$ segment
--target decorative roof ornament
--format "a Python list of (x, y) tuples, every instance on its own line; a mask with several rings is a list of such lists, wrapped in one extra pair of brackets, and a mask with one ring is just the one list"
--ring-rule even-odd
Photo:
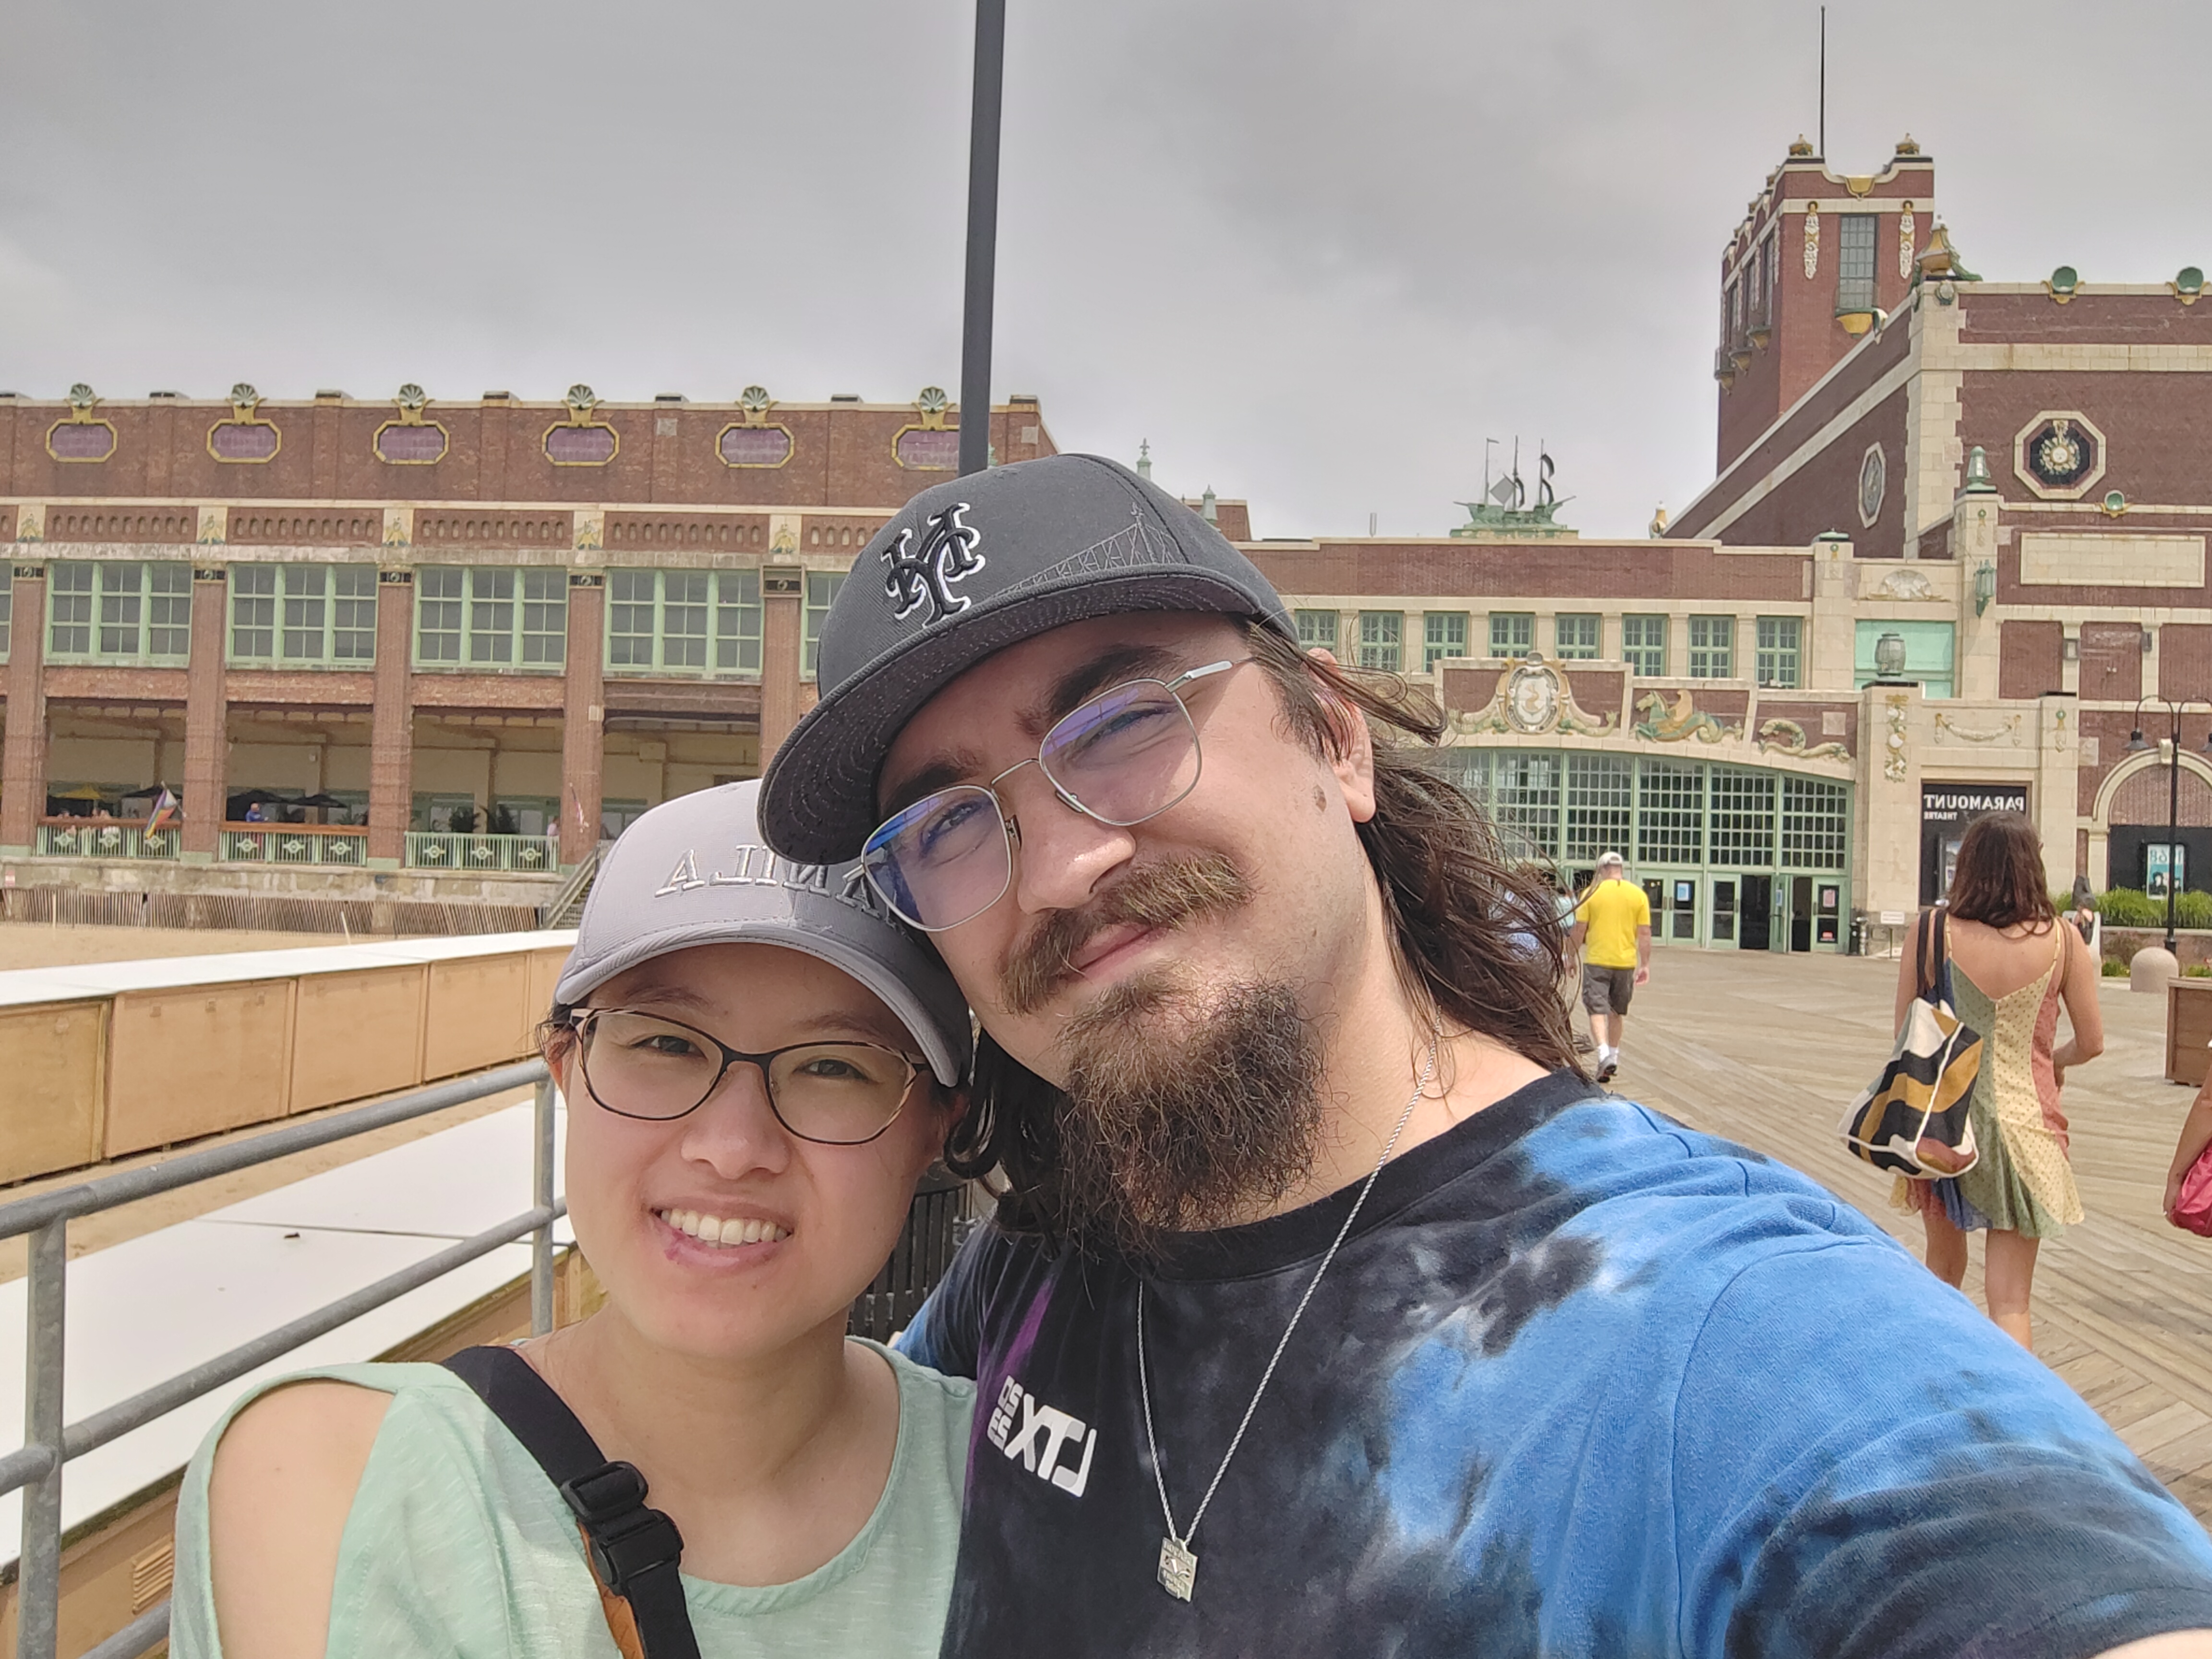
[(1939, 221), (1934, 223), (1929, 241), (1918, 257), (1915, 283), (1929, 280), (1948, 280), (1954, 282), (1979, 282), (1982, 278), (1966, 268), (1951, 240), (1948, 228)]
[(1908, 131), (1897, 143), (1895, 152), (1896, 156), (1917, 156), (1923, 154), (1922, 148)]
[(100, 400), (91, 386), (83, 382), (76, 382), (70, 387), (66, 399), (72, 411), (72, 419), (81, 423), (91, 420), (91, 412)]
[(758, 384), (750, 384), (740, 392), (738, 402), (746, 424), (757, 426), (764, 422), (767, 416), (774, 405), (774, 400), (765, 387)]
[(1140, 440), (1139, 455), (1136, 463), (1135, 470), (1139, 477), (1149, 481), (1152, 476), (1148, 440)]
[(946, 413), (951, 406), (948, 395), (943, 388), (934, 386), (924, 386), (917, 395), (915, 406), (922, 417), (922, 428), (927, 430), (944, 430)]
[(1512, 469), (1492, 481), (1486, 465), (1483, 500), (1456, 502), (1469, 512), (1469, 521), (1449, 531), (1453, 538), (1493, 540), (1547, 539), (1577, 536), (1578, 532), (1556, 522), (1556, 513), (1570, 498), (1557, 497), (1552, 481), (1556, 465), (1539, 444), (1537, 499), (1533, 506), (1527, 504), (1527, 489), (1518, 470), (1517, 440)]
[(611, 425), (592, 419), (599, 400), (592, 386), (579, 382), (569, 388), (564, 398), (567, 412), (567, 422), (555, 422), (541, 435), (541, 447), (548, 460), (556, 466), (594, 466), (608, 465), (620, 451), (620, 435)]
[(1793, 158), (1811, 158), (1815, 153), (1813, 144), (1801, 133), (1797, 138), (1788, 146), (1788, 155)]
[(418, 384), (404, 383), (393, 397), (398, 418), (381, 423), (372, 434), (371, 449), (376, 459), (388, 465), (433, 465), (446, 458), (451, 437), (441, 423), (425, 419), (425, 410), (431, 398)]
[(246, 422), (253, 420), (262, 396), (251, 383), (241, 381), (234, 385), (229, 392), (229, 399), (236, 422)]

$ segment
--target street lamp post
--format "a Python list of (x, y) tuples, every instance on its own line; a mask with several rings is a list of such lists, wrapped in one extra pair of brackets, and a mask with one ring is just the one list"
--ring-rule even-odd
[(990, 388), (1006, 0), (976, 0), (962, 371), (960, 385), (959, 472), (963, 476), (985, 471), (990, 458), (991, 395)]
[[(2162, 705), (2169, 714), (2170, 732), (2169, 825), (2167, 844), (2165, 949), (2170, 955), (2177, 953), (2176, 919), (2178, 846), (2178, 804), (2181, 717), (2191, 701), (2146, 696), (2138, 700), (2127, 749), (2130, 752), (2149, 752), (2155, 746), (2145, 739), (2142, 728), (2142, 710), (2147, 702)], [(2212, 732), (2209, 732), (2203, 752), (2212, 757)]]

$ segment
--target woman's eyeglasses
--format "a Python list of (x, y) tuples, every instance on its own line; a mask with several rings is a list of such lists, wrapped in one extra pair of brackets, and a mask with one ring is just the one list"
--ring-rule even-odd
[(579, 1042), (580, 1069), (587, 1093), (602, 1109), (635, 1120), (664, 1121), (684, 1117), (705, 1103), (732, 1064), (750, 1064), (763, 1072), (769, 1108), (784, 1127), (799, 1139), (826, 1145), (859, 1145), (880, 1137), (897, 1117), (921, 1066), (907, 1056), (872, 1043), (836, 1042), (800, 1044), (759, 1054), (736, 1050), (704, 1032), (657, 1016), (629, 1010), (589, 1008), (574, 1010), (569, 1021)]
[(1104, 824), (1127, 828), (1158, 816), (1187, 797), (1200, 778), (1201, 758), (1196, 728), (1180, 694), (1182, 687), (1238, 666), (1249, 659), (1218, 661), (1189, 670), (1170, 681), (1146, 678), (1119, 684), (1077, 707), (1048, 731), (1033, 761), (1026, 758), (981, 785), (958, 785), (931, 793), (889, 818), (868, 837), (860, 858), (870, 884), (901, 918), (925, 932), (943, 932), (981, 915), (1006, 891), (1012, 879), (1013, 841), (1019, 832), (998, 799), (997, 786), (1023, 767), (1036, 763), (1064, 804)]

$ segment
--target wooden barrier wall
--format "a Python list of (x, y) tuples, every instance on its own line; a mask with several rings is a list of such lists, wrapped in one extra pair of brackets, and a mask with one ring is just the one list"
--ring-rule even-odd
[(349, 1101), (368, 1099), (528, 1055), (574, 934), (530, 933), (411, 947), (359, 945), (0, 975), (0, 1184), (50, 1174)]

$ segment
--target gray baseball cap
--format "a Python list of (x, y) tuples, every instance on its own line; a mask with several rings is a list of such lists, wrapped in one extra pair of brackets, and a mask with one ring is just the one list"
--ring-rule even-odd
[(1255, 567), (1198, 514), (1122, 465), (1097, 456), (1066, 454), (999, 467), (931, 488), (912, 499), (861, 551), (822, 626), (817, 662), (820, 698), (777, 750), (766, 773), (761, 820), (770, 845), (793, 857), (822, 862), (855, 857), (878, 820), (874, 787), (884, 754), (902, 727), (934, 694), (968, 669), (1008, 646), (1078, 620), (1136, 611), (1201, 611), (1255, 618), (1291, 638), (1295, 629), (1280, 599)]
[(605, 854), (585, 908), (577, 942), (556, 986), (556, 1000), (572, 1006), (617, 975), (653, 957), (707, 944), (739, 942), (770, 945), (804, 952), (840, 969), (872, 991), (908, 1027), (939, 1083), (953, 1087), (965, 1079), (971, 1051), (971, 1024), (964, 1000), (942, 962), (890, 914), (855, 865), (808, 866), (785, 860), (763, 843), (756, 824), (760, 782), (750, 780), (686, 794), (651, 810), (631, 824)]

